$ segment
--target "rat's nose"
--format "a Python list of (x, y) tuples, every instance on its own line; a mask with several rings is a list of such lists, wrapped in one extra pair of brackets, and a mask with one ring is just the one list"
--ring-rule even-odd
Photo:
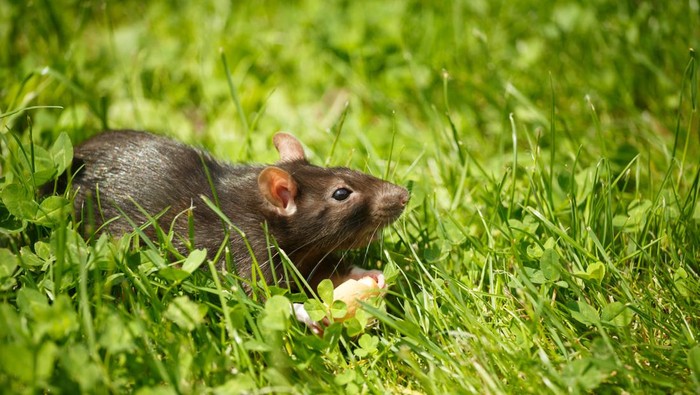
[(386, 192), (387, 197), (391, 200), (399, 203), (403, 208), (407, 204), (410, 198), (410, 195), (407, 189), (403, 187), (391, 184), (391, 188)]
[(401, 188), (402, 190), (402, 192), (400, 196), (400, 203), (403, 207), (404, 206), (407, 204), (410, 199), (410, 195), (407, 189), (403, 188)]

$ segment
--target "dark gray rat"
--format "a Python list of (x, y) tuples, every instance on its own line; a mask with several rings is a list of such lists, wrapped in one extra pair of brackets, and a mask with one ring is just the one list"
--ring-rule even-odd
[[(273, 165), (232, 165), (214, 159), (208, 153), (165, 137), (139, 131), (109, 131), (97, 135), (75, 147), (73, 169), (78, 169), (72, 181), (72, 188), (76, 190), (75, 209), (86, 230), (102, 228), (117, 236), (133, 230), (133, 225), (123, 217), (122, 212), (138, 226), (148, 221), (143, 211), (153, 216), (162, 213), (156, 220), (161, 228), (175, 231), (174, 244), (185, 254), (191, 236), (188, 221), (188, 210), (193, 218), (193, 248), (207, 248), (210, 259), (221, 248), (227, 230), (221, 218), (203, 201), (202, 196), (219, 202), (221, 211), (246, 237), (267, 283), (286, 284), (278, 251), (269, 245), (264, 227), (312, 287), (327, 277), (337, 285), (350, 278), (372, 277), (384, 288), (383, 274), (377, 270), (369, 271), (347, 264), (337, 252), (367, 245), (381, 230), (399, 217), (409, 199), (408, 191), (404, 188), (360, 172), (341, 167), (326, 168), (313, 165), (308, 162), (300, 142), (290, 134), (277, 133), (272, 140), (280, 155), (279, 161)], [(253, 260), (240, 234), (235, 229), (227, 229), (230, 236), (228, 244), (238, 273), (243, 279), (250, 279)], [(153, 238), (153, 226), (148, 226), (146, 233)]]

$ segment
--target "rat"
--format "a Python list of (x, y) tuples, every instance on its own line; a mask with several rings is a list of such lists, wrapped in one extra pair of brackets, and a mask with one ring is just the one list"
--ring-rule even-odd
[[(322, 279), (330, 279), (336, 286), (348, 279), (373, 278), (381, 289), (385, 287), (384, 274), (378, 270), (366, 270), (345, 261), (341, 251), (366, 246), (401, 215), (409, 199), (409, 192), (402, 187), (361, 172), (342, 167), (320, 167), (309, 163), (300, 142), (290, 134), (280, 132), (274, 135), (273, 143), (279, 154), (279, 161), (271, 165), (232, 164), (217, 160), (204, 151), (166, 137), (140, 131), (122, 130), (103, 132), (75, 147), (73, 168), (77, 170), (70, 183), (76, 192), (74, 205), (78, 221), (82, 221), (84, 230), (100, 229), (118, 235), (134, 231), (133, 224), (141, 225), (149, 221), (144, 212), (157, 218), (158, 227), (175, 232), (173, 243), (184, 255), (188, 248), (206, 248), (209, 258), (213, 257), (225, 241), (226, 235), (237, 274), (244, 280), (252, 280), (254, 260), (259, 264), (264, 282), (271, 284), (294, 286), (292, 281), (286, 279), (277, 248), (270, 245), (266, 230), (314, 290)], [(218, 203), (218, 207), (236, 229), (232, 229), (204, 201), (204, 197)], [(308, 316), (298, 305), (294, 307), (298, 318), (308, 324)], [(144, 229), (148, 237), (154, 237), (155, 230), (151, 224)], [(224, 270), (224, 260), (220, 258), (216, 269)], [(240, 233), (245, 235), (249, 248)]]

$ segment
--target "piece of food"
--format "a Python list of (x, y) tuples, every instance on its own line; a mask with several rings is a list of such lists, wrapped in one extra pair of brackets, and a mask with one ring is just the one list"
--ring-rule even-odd
[(345, 316), (334, 320), (337, 322), (341, 322), (354, 317), (357, 310), (360, 306), (360, 302), (365, 301), (372, 297), (377, 296), (380, 294), (381, 289), (373, 278), (369, 277), (365, 277), (358, 280), (350, 279), (339, 285), (334, 291), (334, 299), (345, 302), (347, 308), (347, 312)]

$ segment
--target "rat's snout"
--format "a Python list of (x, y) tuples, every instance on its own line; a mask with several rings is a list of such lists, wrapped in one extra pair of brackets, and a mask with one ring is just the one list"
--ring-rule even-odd
[(406, 206), (410, 198), (410, 194), (406, 188), (392, 184), (388, 184), (392, 186), (387, 192), (387, 198), (392, 201), (398, 203), (402, 208)]
[(410, 198), (410, 194), (406, 188), (390, 183), (385, 183), (378, 198), (375, 202), (375, 213), (376, 217), (381, 219), (381, 222), (388, 224), (392, 222), (398, 218), (404, 210)]

